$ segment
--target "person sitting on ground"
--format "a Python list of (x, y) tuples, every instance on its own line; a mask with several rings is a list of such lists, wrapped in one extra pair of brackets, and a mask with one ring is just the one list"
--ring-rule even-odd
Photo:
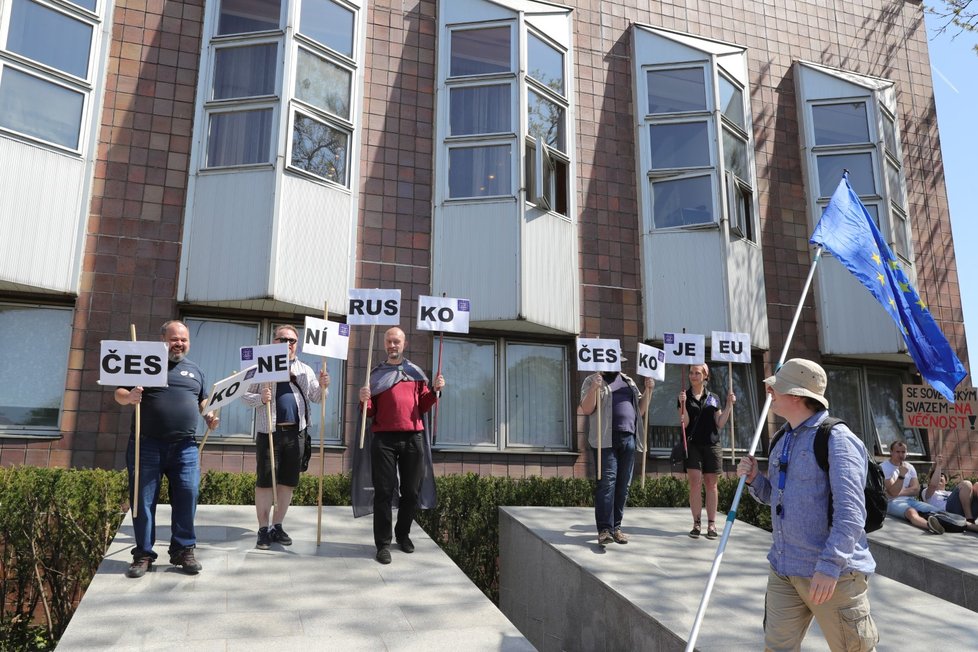
[(978, 513), (978, 491), (974, 490), (973, 484), (967, 480), (960, 481), (953, 490), (946, 490), (948, 477), (943, 471), (943, 455), (938, 455), (935, 459), (935, 465), (932, 471), (928, 484), (921, 494), (924, 500), (938, 510), (965, 517), (967, 522), (966, 529), (970, 531), (978, 532), (978, 525), (976, 525), (974, 516)]
[(916, 499), (920, 489), (917, 473), (912, 464), (906, 461), (907, 447), (904, 441), (897, 439), (892, 442), (889, 449), (890, 459), (881, 463), (884, 476), (884, 485), (888, 500), (887, 513), (895, 518), (902, 518), (919, 528), (938, 534), (943, 534), (945, 530), (933, 512), (938, 511), (934, 506)]

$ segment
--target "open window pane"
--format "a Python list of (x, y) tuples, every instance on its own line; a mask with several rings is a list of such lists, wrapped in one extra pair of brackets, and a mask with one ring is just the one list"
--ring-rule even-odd
[(257, 110), (211, 114), (209, 123), (207, 157), (206, 167), (212, 167), (267, 163), (270, 156), (271, 126), (273, 113), (271, 108)]
[(350, 98), (352, 78), (351, 72), (303, 49), (298, 49), (298, 55), (295, 94), (296, 98), (316, 107), (345, 119), (350, 119)]
[(281, 8), (280, 0), (221, 0), (217, 35), (259, 32), (260, 31), (275, 30), (279, 28)]
[(706, 121), (672, 124), (650, 124), (652, 169), (669, 169), (710, 166), (711, 162), (708, 124)]
[[(240, 370), (240, 347), (259, 344), (259, 325), (255, 323), (223, 321), (188, 318), (185, 322), (189, 331), (192, 353), (190, 357), (201, 367), (208, 383), (207, 392), (215, 382)], [(218, 436), (239, 435), (251, 436), (254, 410), (239, 400), (221, 409), (220, 424), (213, 434)]]
[(507, 26), (489, 28), (457, 30), (451, 31), (451, 52), (450, 77), (510, 72), (512, 68), (511, 59), (510, 34), (512, 30)]
[(453, 148), (449, 150), (449, 196), (453, 198), (495, 196), (512, 194), (511, 183), (512, 148), (508, 145)]
[[(4, 352), (4, 359), (0, 369), (0, 427), (21, 426), (57, 429), (64, 390), (71, 331), (72, 311), (67, 309), (26, 307), (11, 305), (0, 305), (0, 344)], [(43, 334), (43, 346), (25, 346), (32, 336)]]
[(450, 122), (452, 135), (465, 135), (512, 132), (511, 110), (511, 86), (507, 84), (470, 87), (458, 87), (450, 89)]
[(702, 176), (672, 180), (657, 181), (652, 184), (654, 224), (656, 228), (663, 228), (707, 224), (715, 221), (712, 197), (713, 195), (711, 176)]
[(452, 399), (441, 402), (439, 406), (437, 441), (438, 445), (459, 445), (468, 446), (496, 444), (496, 405), (495, 401), (496, 387), (495, 379), (496, 351), (495, 343), (484, 341), (469, 341), (445, 338), (443, 346), (443, 359), (440, 363), (436, 352), (433, 366), (436, 370), (441, 363), (444, 377), (452, 379)]
[(740, 179), (746, 181), (750, 181), (749, 161), (747, 147), (747, 143), (735, 134), (731, 133), (728, 129), (723, 129), (724, 164), (725, 169), (731, 172)]
[(527, 33), (527, 40), (529, 76), (560, 95), (564, 95), (564, 66), (562, 53), (532, 33)]
[(857, 195), (876, 195), (875, 174), (872, 155), (868, 153), (861, 153), (830, 155), (818, 155), (817, 160), (819, 183), (819, 194), (823, 197), (830, 197), (835, 191), (843, 176), (844, 171), (848, 169), (850, 184)]
[(743, 91), (732, 83), (728, 79), (721, 75), (719, 81), (720, 108), (724, 116), (736, 125), (746, 129), (746, 124), (743, 95)]
[(330, 0), (302, 0), (301, 7), (299, 30), (302, 34), (348, 57), (353, 58), (354, 24), (355, 17), (354, 12)]
[(564, 108), (550, 101), (530, 89), (528, 95), (528, 102), (529, 136), (534, 137), (539, 137), (549, 146), (559, 151), (566, 152), (564, 118), (565, 112)]
[(653, 114), (659, 114), (707, 110), (706, 89), (703, 68), (697, 67), (669, 70), (656, 70), (647, 72), (648, 99), (648, 113)]
[(291, 165), (333, 182), (345, 185), (347, 181), (347, 163), (349, 139), (348, 134), (312, 118), (296, 113), (293, 128)]
[(6, 48), (11, 51), (80, 78), (87, 78), (89, 58), (92, 36), (92, 26), (48, 7), (28, 0), (12, 0)]
[(566, 447), (567, 413), (565, 347), (522, 344), (508, 344), (506, 348), (508, 439), (510, 445), (558, 447)]
[(869, 143), (870, 139), (866, 104), (862, 101), (842, 104), (816, 105), (812, 107), (815, 141), (815, 145), (832, 145)]
[(267, 43), (258, 45), (217, 49), (215, 55), (214, 74), (212, 96), (215, 100), (268, 95), (274, 95), (277, 63), (277, 43)]
[(30, 136), (72, 149), (78, 149), (81, 119), (85, 95), (25, 73), (5, 65), (0, 72), (0, 126)]
[(868, 394), (873, 422), (880, 445), (880, 449), (888, 453), (890, 443), (896, 439), (902, 439), (906, 442), (908, 453), (924, 455), (926, 451), (918, 430), (904, 427), (901, 410), (903, 378), (902, 374), (871, 370), (866, 373), (869, 390)]

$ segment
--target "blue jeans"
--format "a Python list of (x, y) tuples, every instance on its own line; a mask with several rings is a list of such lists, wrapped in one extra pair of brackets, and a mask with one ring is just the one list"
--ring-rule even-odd
[(129, 476), (129, 493), (132, 504), (136, 505), (136, 514), (134, 518), (134, 533), (136, 545), (131, 552), (136, 559), (148, 556), (155, 560), (158, 556), (153, 550), (156, 538), (155, 514), (159, 496), (161, 480), (164, 475), (168, 478), (171, 508), (171, 535), (169, 551), (171, 555), (196, 545), (194, 522), (200, 479), (200, 467), (196, 441), (192, 436), (174, 441), (165, 441), (142, 436), (140, 442), (140, 488), (137, 499), (133, 499), (135, 444), (134, 436), (130, 435), (127, 453), (127, 468)]
[(920, 514), (925, 514), (938, 511), (934, 506), (909, 496), (902, 496), (889, 499), (887, 505), (887, 513), (897, 518), (905, 518), (906, 511), (910, 508), (914, 509)]
[[(612, 447), (601, 449), (601, 479), (597, 481), (595, 492), (595, 517), (598, 531), (615, 529), (620, 527), (633, 473), (635, 450), (635, 434), (615, 431), (612, 434)], [(594, 450), (595, 466), (597, 466), (597, 450)]]

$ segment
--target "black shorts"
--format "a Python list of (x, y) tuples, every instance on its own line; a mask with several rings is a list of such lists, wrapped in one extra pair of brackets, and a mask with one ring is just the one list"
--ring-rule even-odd
[[(276, 431), (273, 436), (276, 472), (276, 483), (287, 486), (294, 487), (298, 485), (300, 473), (300, 465), (304, 443), (303, 431), (296, 430)], [(258, 433), (256, 440), (257, 476), (256, 487), (272, 488), (272, 480), (269, 453), (268, 437), (267, 433)]]
[(720, 444), (708, 445), (698, 445), (691, 443), (688, 445), (687, 457), (685, 465), (686, 470), (700, 470), (704, 473), (719, 473), (722, 468), (722, 449)]

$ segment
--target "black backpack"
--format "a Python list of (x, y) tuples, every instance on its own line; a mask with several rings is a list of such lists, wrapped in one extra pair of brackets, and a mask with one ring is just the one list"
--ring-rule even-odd
[[(868, 455), (866, 482), (864, 488), (866, 515), (864, 530), (868, 533), (881, 529), (886, 516), (887, 502), (882, 468), (872, 457)], [(828, 439), (833, 427), (840, 424), (846, 425), (843, 420), (832, 417), (826, 417), (818, 427), (813, 445), (816, 460), (820, 468), (827, 473), (829, 469), (828, 452)], [(783, 435), (785, 428), (783, 425), (772, 439), (769, 450), (773, 451), (776, 444)], [(828, 511), (828, 523), (831, 528), (833, 505), (830, 492)]]

